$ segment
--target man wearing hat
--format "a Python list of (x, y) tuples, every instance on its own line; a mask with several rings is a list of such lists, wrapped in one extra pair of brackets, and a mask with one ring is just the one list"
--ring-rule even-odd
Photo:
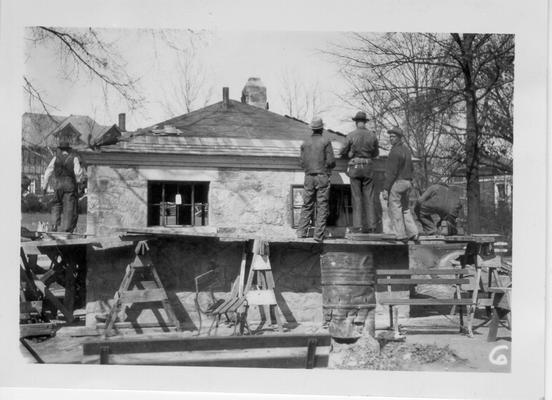
[(394, 127), (388, 131), (389, 139), (392, 146), (390, 151), (386, 165), (384, 188), (383, 197), (388, 200), (388, 211), (392, 228), (398, 239), (402, 241), (416, 240), (418, 235), (418, 230), (409, 208), (409, 195), (412, 187), (413, 167), (411, 152), (405, 143), (403, 143), (403, 131), (398, 127)]
[(77, 153), (71, 148), (69, 138), (63, 136), (59, 138), (59, 144), (55, 155), (49, 164), (44, 174), (42, 182), (42, 189), (45, 194), (50, 179), (53, 173), (55, 178), (54, 191), (54, 198), (52, 208), (52, 231), (69, 232), (73, 232), (76, 227), (78, 218), (78, 200), (77, 196), (78, 184), (84, 179), (84, 172), (81, 166)]
[[(366, 113), (359, 111), (352, 119), (356, 125), (356, 129), (347, 135), (346, 142), (340, 153), (342, 158), (349, 158), (347, 173), (350, 179), (353, 214), (353, 226), (352, 231), (357, 232), (361, 231), (369, 233), (376, 232), (377, 223), (374, 200), (374, 182), (373, 159), (379, 155), (379, 147), (377, 137), (365, 127), (368, 120)], [(363, 222), (363, 210), (366, 216), (365, 225)]]
[(332, 169), (335, 167), (335, 162), (332, 144), (328, 139), (322, 136), (324, 123), (320, 117), (314, 117), (310, 125), (312, 130), (312, 134), (309, 138), (305, 139), (301, 146), (300, 157), (300, 163), (305, 172), (303, 198), (303, 202), (299, 224), (297, 230), (297, 236), (301, 238), (307, 236), (307, 230), (311, 219), (314, 223), (314, 217), (315, 203), (317, 207), (316, 218), (313, 239), (320, 242), (324, 239), (325, 233), (326, 222), (328, 214), (328, 206), (330, 187), (330, 177)]

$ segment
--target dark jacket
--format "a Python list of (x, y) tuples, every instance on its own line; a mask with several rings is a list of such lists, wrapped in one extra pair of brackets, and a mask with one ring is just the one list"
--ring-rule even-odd
[(376, 158), (379, 154), (379, 147), (376, 135), (364, 128), (358, 128), (347, 135), (346, 141), (344, 146), (340, 152), (340, 156), (343, 158), (364, 158), (371, 159)]
[(413, 174), (413, 165), (410, 150), (402, 141), (393, 146), (389, 154), (386, 165), (384, 189), (388, 191), (390, 190), (394, 182), (398, 180), (412, 180)]
[(56, 177), (57, 185), (58, 187), (62, 187), (65, 189), (72, 190), (76, 189), (76, 179), (74, 171), (74, 159), (78, 156), (75, 152), (71, 150), (68, 152), (64, 152), (58, 149), (56, 155), (56, 159), (54, 163), (54, 176)]
[(306, 174), (314, 174), (319, 173), (326, 174), (330, 174), (332, 169), (335, 167), (335, 162), (332, 144), (328, 139), (319, 134), (312, 134), (309, 138), (305, 139), (301, 146), (300, 163)]
[(461, 208), (460, 196), (444, 184), (434, 184), (429, 187), (416, 202), (416, 207), (419, 207), (426, 211), (438, 214), (442, 217), (449, 215), (455, 217), (457, 217)]

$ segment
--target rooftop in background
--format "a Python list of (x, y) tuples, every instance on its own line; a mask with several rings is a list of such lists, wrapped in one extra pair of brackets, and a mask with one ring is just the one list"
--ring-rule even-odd
[(79, 134), (77, 146), (87, 144), (88, 137), (91, 133), (92, 140), (97, 140), (112, 127), (110, 126), (104, 126), (99, 124), (89, 116), (79, 115), (61, 116), (35, 113), (24, 113), (22, 117), (22, 139), (23, 145), (45, 147), (57, 147), (57, 134), (65, 128), (72, 126)]

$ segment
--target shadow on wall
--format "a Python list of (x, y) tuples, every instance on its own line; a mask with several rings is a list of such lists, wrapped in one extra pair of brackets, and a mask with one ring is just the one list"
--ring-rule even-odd
[[(152, 260), (167, 291), (178, 318), (191, 330), (199, 322), (195, 302), (195, 277), (213, 269), (216, 277), (212, 290), (216, 298), (227, 298), (233, 282), (238, 276), (241, 263), (243, 244), (238, 242), (222, 242), (214, 238), (169, 238), (149, 242)], [(303, 246), (295, 247), (284, 244), (272, 244), (270, 257), (277, 293), (277, 299), (287, 323), (322, 321), (322, 309), (319, 249), (315, 246)], [(87, 303), (103, 303), (102, 309), (107, 308), (122, 280), (126, 266), (134, 259), (134, 247), (93, 252), (89, 257), (93, 260), (89, 263)], [(141, 316), (140, 321), (149, 322), (154, 321), (156, 310), (148, 316)], [(251, 319), (255, 320), (257, 310), (250, 310)], [(139, 315), (135, 309), (127, 317)], [(210, 300), (204, 293), (201, 300)], [(249, 255), (247, 272), (252, 258)]]

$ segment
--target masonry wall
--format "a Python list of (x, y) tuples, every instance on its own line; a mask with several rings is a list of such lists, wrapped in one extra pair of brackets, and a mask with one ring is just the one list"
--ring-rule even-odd
[(291, 185), (303, 183), (303, 174), (298, 172), (261, 170), (215, 170), (152, 168), (117, 168), (105, 166), (89, 166), (87, 233), (101, 235), (113, 233), (122, 228), (138, 228), (147, 226), (147, 180), (184, 181), (210, 181), (209, 194), (209, 226), (226, 229), (237, 229), (242, 232), (277, 235), (287, 235), (291, 234)]
[[(209, 295), (209, 290), (213, 290), (215, 298), (225, 299), (230, 291), (232, 283), (238, 275), (240, 266), (243, 244), (239, 242), (222, 242), (215, 238), (162, 238), (150, 242), (150, 252), (152, 260), (166, 289), (178, 319), (183, 323), (187, 331), (199, 328), (199, 318), (195, 303), (195, 277), (210, 270), (215, 270), (215, 278), (212, 287), (200, 287), (201, 294), (199, 300), (202, 308), (206, 308), (212, 300)], [(277, 292), (277, 299), (287, 324), (321, 324), (323, 320), (320, 256), (326, 247), (305, 243), (271, 243), (270, 248), (270, 259)], [(96, 327), (96, 316), (106, 312), (110, 309), (113, 297), (121, 282), (127, 265), (134, 259), (133, 248), (128, 246), (109, 249), (98, 249), (90, 248), (87, 255), (87, 326), (91, 328)], [(408, 246), (376, 246), (374, 250), (374, 264), (376, 268), (408, 268)], [(121, 319), (136, 320), (140, 322), (157, 322), (156, 313), (165, 318), (164, 310), (158, 305), (151, 308), (151, 304), (145, 307), (135, 307), (128, 309)], [(260, 320), (257, 308), (252, 307), (248, 320), (254, 322)], [(386, 297), (386, 287), (377, 286), (378, 296)], [(393, 295), (400, 296), (408, 296), (404, 289), (400, 289)], [(212, 320), (203, 316), (204, 327)], [(400, 315), (408, 315), (408, 308), (403, 308)], [(381, 313), (387, 312), (381, 305), (377, 311)]]
[[(179, 169), (140, 167), (124, 168), (104, 166), (90, 166), (88, 170), (88, 203), (87, 234), (106, 235), (118, 232), (123, 228), (142, 228), (147, 226), (147, 184), (149, 180), (166, 181), (209, 181), (209, 226), (220, 230), (246, 234), (274, 236), (293, 236), (294, 232), (291, 226), (291, 185), (303, 185), (304, 172), (296, 171), (220, 169)], [(334, 172), (331, 177), (331, 184), (349, 184), (349, 179), (344, 172)]]

